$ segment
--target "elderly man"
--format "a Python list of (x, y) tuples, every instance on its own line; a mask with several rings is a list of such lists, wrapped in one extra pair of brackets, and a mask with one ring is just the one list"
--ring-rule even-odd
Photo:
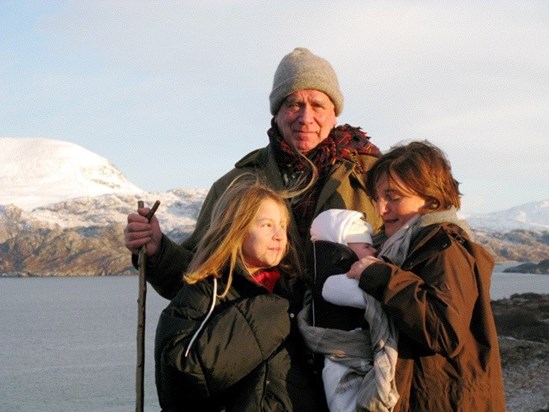
[(180, 287), (182, 275), (193, 256), (193, 251), (209, 223), (211, 213), (216, 201), (234, 178), (245, 173), (259, 174), (276, 190), (290, 190), (297, 194), (291, 198), (293, 217), (290, 227), (290, 237), (303, 258), (305, 267), (312, 250), (309, 238), (309, 229), (313, 218), (323, 211), (329, 209), (350, 209), (362, 212), (375, 229), (380, 226), (380, 221), (365, 190), (365, 173), (379, 156), (379, 150), (360, 129), (347, 125), (337, 126), (337, 117), (343, 109), (343, 98), (335, 72), (329, 62), (304, 48), (297, 48), (282, 59), (275, 73), (272, 91), (269, 97), (272, 116), (271, 127), (268, 131), (269, 143), (266, 147), (253, 151), (236, 163), (234, 168), (214, 183), (207, 196), (200, 212), (194, 232), (180, 246), (162, 234), (157, 218), (153, 218), (150, 225), (145, 217), (149, 209), (145, 208), (128, 216), (128, 223), (125, 229), (125, 246), (135, 255), (144, 244), (147, 249), (147, 279), (160, 295), (171, 299)]

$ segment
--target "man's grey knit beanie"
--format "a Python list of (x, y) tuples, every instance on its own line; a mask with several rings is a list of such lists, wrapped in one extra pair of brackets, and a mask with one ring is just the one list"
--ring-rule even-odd
[(276, 71), (274, 76), (272, 92), (269, 97), (271, 114), (276, 115), (284, 99), (293, 92), (301, 90), (317, 90), (323, 92), (329, 96), (335, 107), (335, 113), (337, 117), (343, 109), (343, 97), (339, 87), (338, 80), (335, 71), (327, 60), (315, 55), (305, 48), (295, 48), (292, 52), (283, 57)]

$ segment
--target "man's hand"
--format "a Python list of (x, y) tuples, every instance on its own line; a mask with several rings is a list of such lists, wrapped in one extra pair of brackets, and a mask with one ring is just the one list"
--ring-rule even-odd
[(150, 210), (150, 208), (139, 208), (137, 213), (128, 214), (127, 225), (124, 230), (125, 240), (125, 245), (128, 250), (134, 254), (138, 254), (142, 246), (146, 244), (146, 251), (147, 255), (151, 256), (157, 253), (160, 247), (160, 243), (162, 238), (162, 234), (158, 219), (154, 215), (149, 223), (146, 217)]

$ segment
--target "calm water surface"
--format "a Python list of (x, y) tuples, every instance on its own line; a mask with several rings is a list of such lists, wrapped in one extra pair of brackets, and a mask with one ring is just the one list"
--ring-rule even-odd
[[(138, 281), (137, 277), (82, 277), (78, 278), (40, 278), (0, 279), (0, 411), (135, 411), (136, 342)], [(153, 356), (154, 330), (159, 313), (167, 301), (157, 295), (153, 289), (149, 288), (147, 298), (145, 387), (145, 406), (147, 411), (159, 410), (155, 389)]]
[[(85, 277), (79, 278), (0, 278), (0, 411), (68, 411), (75, 412), (106, 411), (135, 411), (136, 344), (138, 277)], [(145, 390), (145, 411), (158, 411), (159, 407), (155, 391), (153, 353), (155, 327), (159, 314), (167, 303), (149, 286), (147, 299)], [(532, 292), (549, 293), (549, 276), (495, 273), (491, 292), (493, 300), (509, 296), (513, 293)]]

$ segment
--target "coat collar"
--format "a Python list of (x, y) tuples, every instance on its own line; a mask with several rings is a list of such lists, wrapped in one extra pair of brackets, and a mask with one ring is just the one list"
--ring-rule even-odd
[[(283, 190), (285, 189), (280, 170), (275, 159), (273, 151), (270, 145), (251, 152), (245, 156), (235, 164), (235, 168), (261, 168), (264, 172), (266, 179), (273, 188), (277, 190)], [(315, 215), (319, 213), (329, 198), (336, 192), (343, 181), (352, 174), (352, 177), (363, 191), (366, 187), (365, 175), (354, 172), (355, 166), (353, 162), (343, 159), (333, 167), (320, 193), (316, 206)]]
[(413, 240), (414, 245), (402, 267), (406, 270), (431, 257), (439, 253), (448, 248), (451, 244), (451, 237), (450, 233), (458, 231), (464, 233), (460, 228), (452, 224), (434, 224), (424, 228), (416, 234), (415, 239), (420, 239), (416, 244)]

